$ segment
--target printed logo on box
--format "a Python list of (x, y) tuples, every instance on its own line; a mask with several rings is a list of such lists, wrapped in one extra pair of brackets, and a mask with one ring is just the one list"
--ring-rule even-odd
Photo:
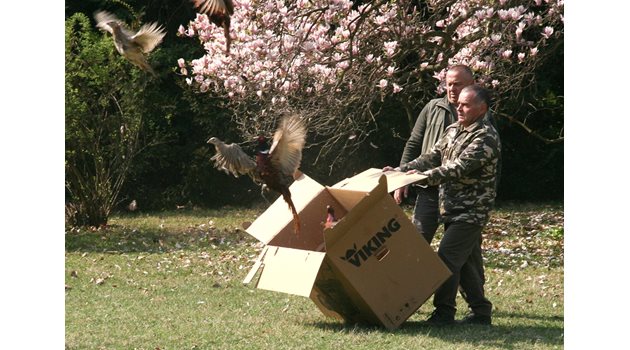
[(357, 267), (358, 267), (378, 250), (392, 235), (394, 233), (398, 231), (401, 227), (400, 223), (395, 218), (391, 218), (387, 224), (388, 225), (383, 226), (381, 230), (375, 233), (361, 248), (357, 250), (357, 245), (355, 242), (352, 248), (347, 249), (345, 256), (339, 257), (343, 260), (348, 262)]

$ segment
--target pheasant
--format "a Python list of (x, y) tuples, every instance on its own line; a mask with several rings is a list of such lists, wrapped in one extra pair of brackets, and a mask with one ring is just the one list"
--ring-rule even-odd
[(326, 220), (323, 224), (324, 228), (331, 228), (335, 226), (337, 222), (337, 221), (333, 207), (329, 205), (326, 206), (327, 211)]
[(200, 10), (203, 13), (207, 14), (210, 21), (216, 25), (223, 28), (226, 41), (226, 53), (229, 54), (230, 50), (231, 38), (229, 33), (231, 21), (231, 16), (234, 12), (233, 0), (190, 0), (194, 2), (194, 6)]
[(155, 77), (155, 72), (148, 62), (145, 55), (152, 51), (162, 40), (166, 33), (163, 28), (154, 22), (144, 25), (135, 33), (126, 28), (121, 20), (111, 13), (104, 11), (97, 11), (94, 15), (97, 27), (112, 34), (115, 46), (118, 52), (135, 65), (141, 69), (150, 73)]
[(268, 188), (280, 193), (291, 211), (293, 216), (294, 232), (299, 235), (301, 226), (298, 214), (291, 197), (289, 186), (294, 178), (298, 176), (298, 168), (300, 164), (306, 136), (306, 128), (302, 119), (296, 115), (292, 115), (283, 119), (273, 137), (272, 146), (268, 148), (267, 139), (263, 136), (258, 136), (255, 157), (251, 157), (244, 152), (237, 143), (226, 144), (216, 137), (211, 137), (207, 142), (215, 146), (216, 154), (211, 158), (214, 162), (216, 168), (238, 177), (240, 175), (247, 174), (258, 184), (262, 184)]

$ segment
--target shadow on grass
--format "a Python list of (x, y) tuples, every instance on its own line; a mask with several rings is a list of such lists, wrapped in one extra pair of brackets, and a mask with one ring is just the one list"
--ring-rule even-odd
[(211, 247), (225, 247), (244, 242), (256, 242), (253, 238), (240, 229), (214, 229), (200, 230), (192, 229), (185, 233), (154, 229), (126, 229), (112, 225), (107, 229), (91, 230), (87, 229), (65, 233), (65, 248), (67, 252), (82, 252), (123, 253), (166, 253), (179, 250), (188, 250), (207, 249)]
[[(422, 336), (437, 338), (455, 344), (486, 345), (493, 345), (508, 349), (521, 349), (525, 343), (555, 345), (563, 345), (563, 334), (564, 330), (561, 325), (525, 325), (520, 322), (513, 324), (502, 324), (489, 326), (475, 325), (461, 325), (437, 326), (429, 325), (422, 321), (408, 321), (402, 324), (400, 328), (390, 331), (380, 327), (356, 324), (345, 324), (332, 321), (330, 322), (317, 322), (309, 325), (324, 330), (335, 332), (362, 333), (372, 333), (377, 332), (411, 337)], [(517, 314), (501, 314), (497, 313), (496, 317), (507, 318), (516, 317), (530, 319), (545, 320), (556, 322), (562, 318), (556, 316), (542, 317), (537, 315)]]
[(223, 205), (213, 208), (184, 207), (184, 208), (175, 210), (167, 209), (159, 211), (145, 211), (139, 210), (135, 212), (120, 211), (118, 212), (112, 213), (111, 217), (115, 217), (119, 219), (133, 219), (152, 218), (159, 217), (164, 219), (185, 217), (188, 218), (199, 218), (203, 219), (220, 216), (230, 216), (241, 211), (248, 211), (250, 210), (262, 212), (274, 202), (278, 198), (274, 197), (270, 197), (271, 201), (265, 202), (262, 200), (253, 200), (249, 203), (240, 206), (228, 205)]

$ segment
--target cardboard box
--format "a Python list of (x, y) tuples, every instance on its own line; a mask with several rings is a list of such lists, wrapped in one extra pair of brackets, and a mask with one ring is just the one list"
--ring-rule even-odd
[[(408, 175), (398, 172), (383, 173), (380, 169), (369, 169), (360, 174), (329, 187), (323, 186), (304, 174), (290, 186), (293, 200), (301, 220), (301, 233), (298, 237), (293, 231), (291, 214), (282, 198), (277, 199), (246, 231), (266, 245), (244, 282), (248, 283), (260, 272), (257, 288), (309, 297), (325, 315), (351, 322), (381, 325), (391, 330), (397, 328), (415, 312), (451, 274), (446, 266), (418, 232), (407, 216), (388, 193), (398, 188), (421, 179), (423, 175)], [(323, 229), (328, 204), (334, 208), (338, 221), (334, 227)]]

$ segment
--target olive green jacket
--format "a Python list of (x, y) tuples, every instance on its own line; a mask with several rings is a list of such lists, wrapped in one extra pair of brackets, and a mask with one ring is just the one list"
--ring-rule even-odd
[(417, 119), (410, 136), (406, 143), (400, 163), (401, 165), (414, 159), (420, 155), (428, 152), (439, 139), (442, 135), (446, 127), (457, 121), (457, 114), (455, 108), (451, 107), (446, 96), (434, 99), (428, 102), (422, 110)]

